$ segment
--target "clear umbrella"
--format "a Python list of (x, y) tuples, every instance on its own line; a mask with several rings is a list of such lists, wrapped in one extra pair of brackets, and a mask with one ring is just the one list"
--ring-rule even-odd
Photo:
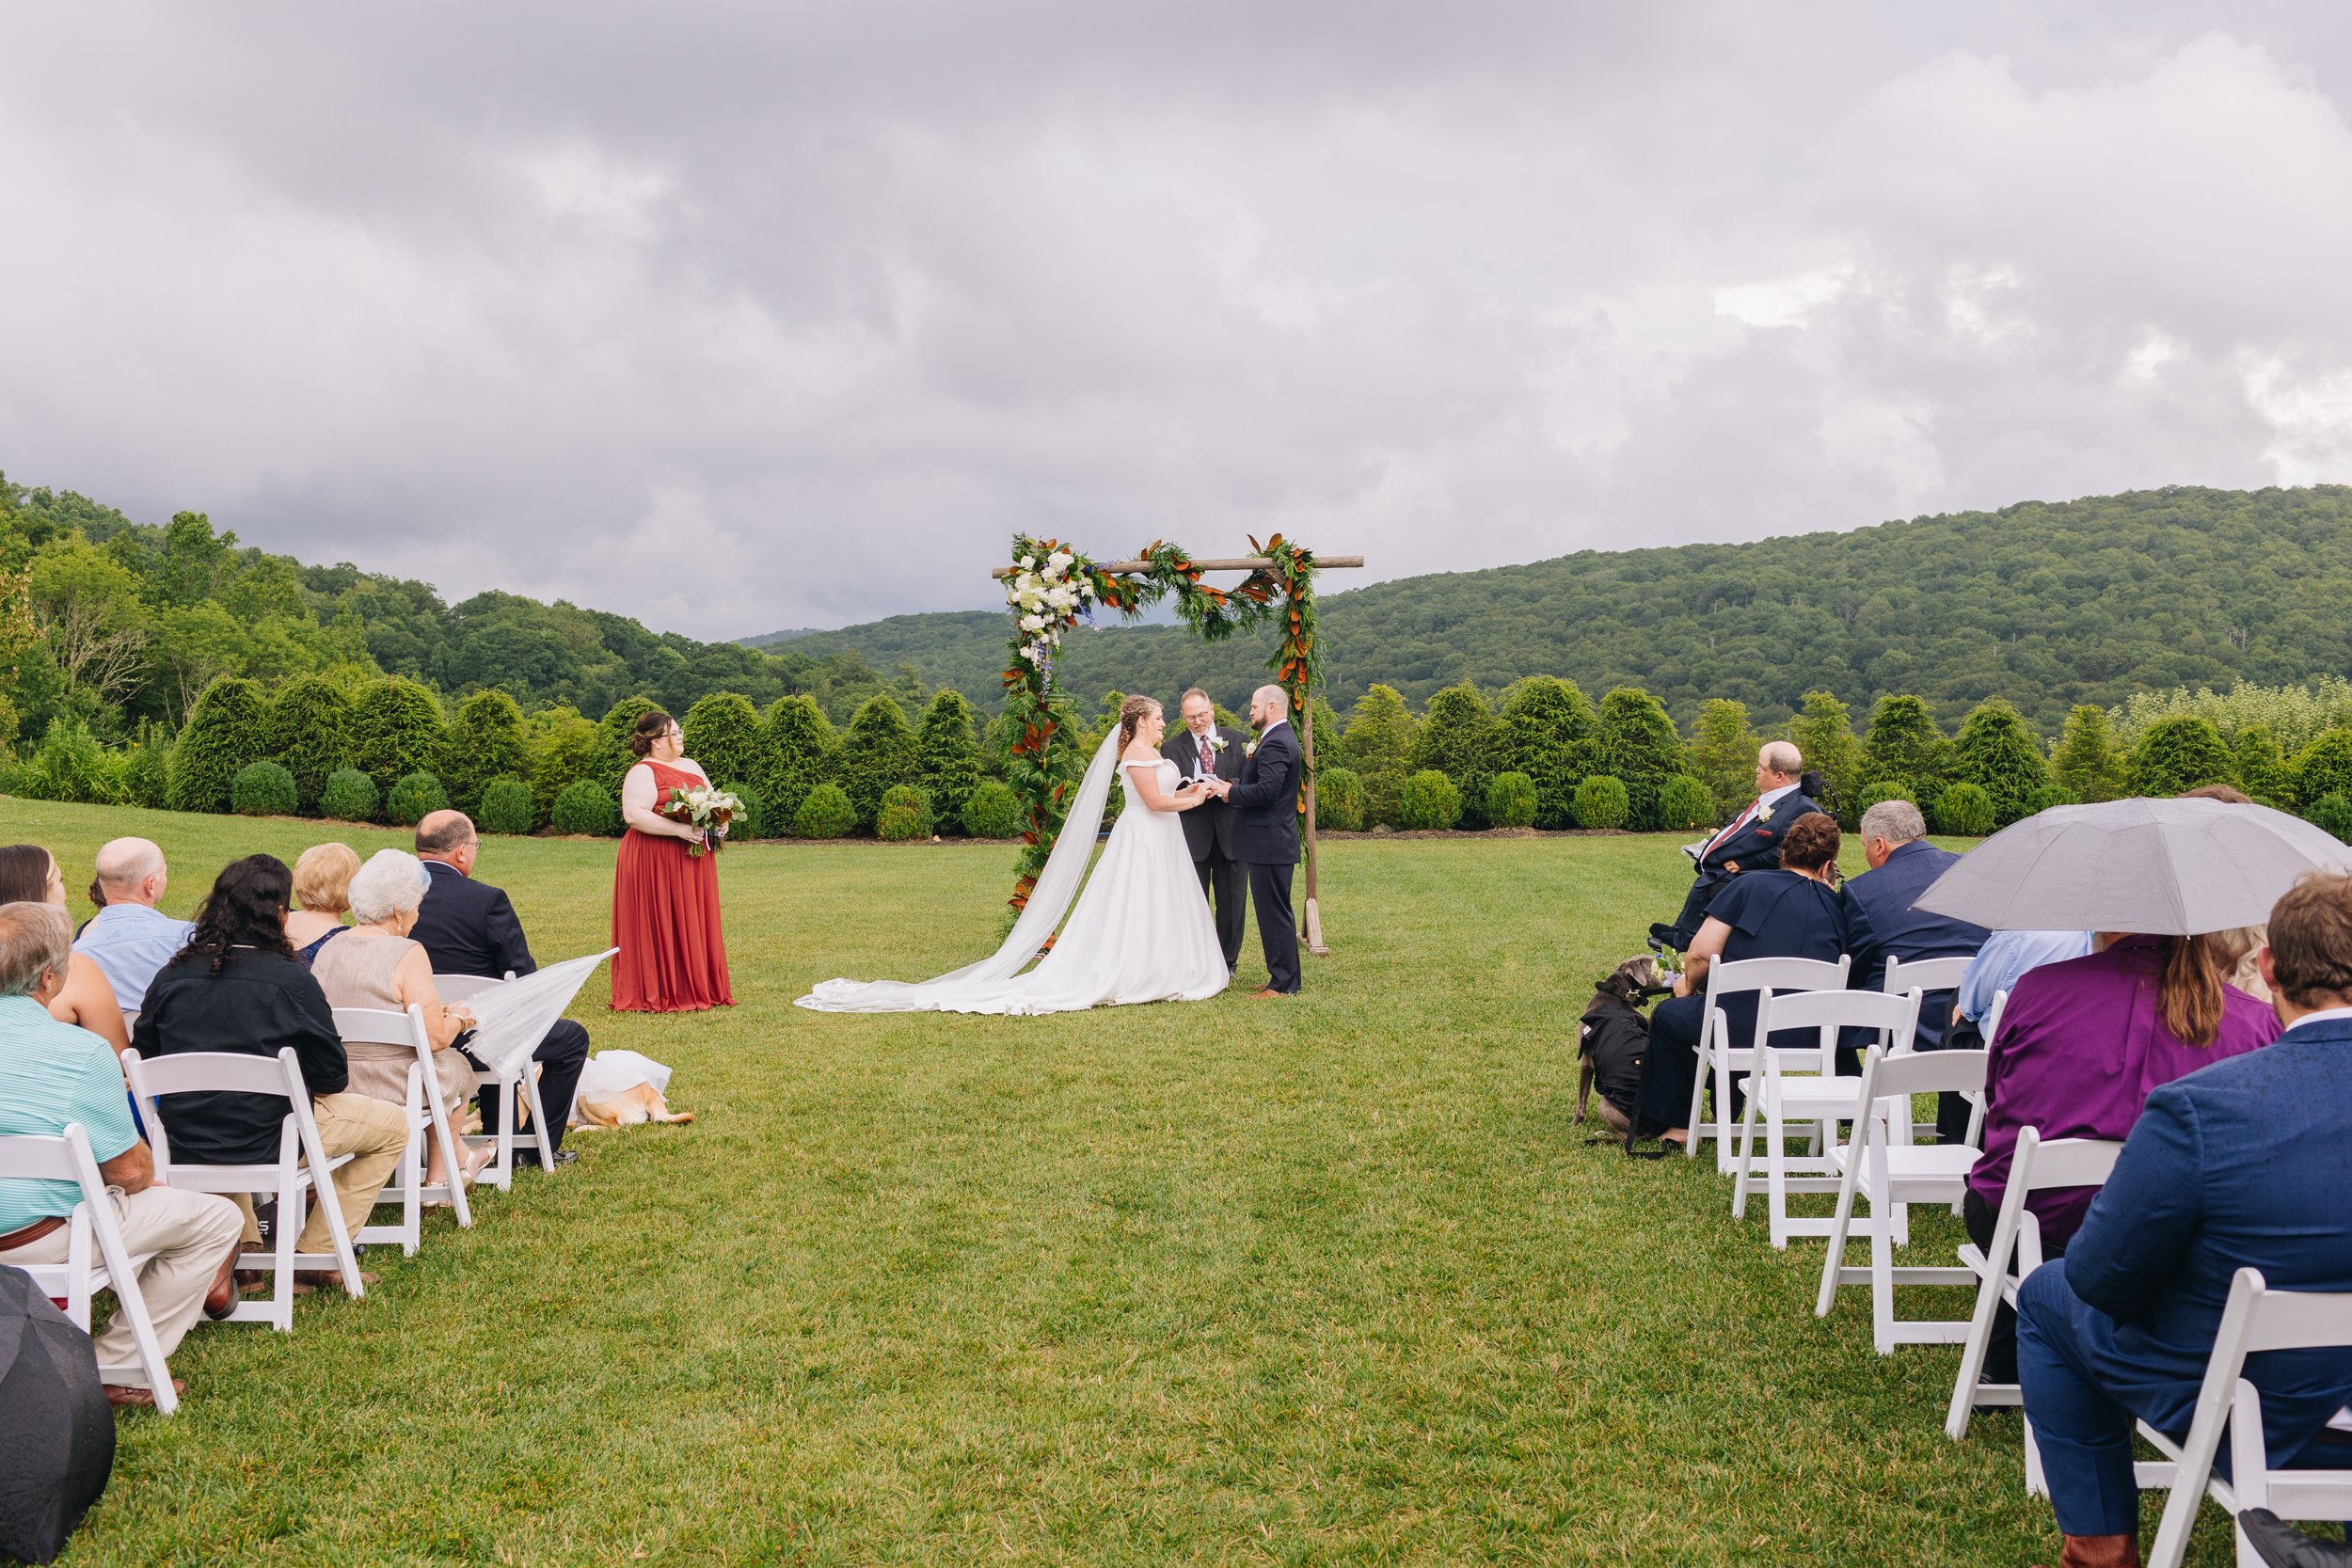
[(2141, 799), (2047, 809), (1994, 835), (1950, 868), (1917, 901), (1917, 908), (1995, 929), (2042, 929), (2194, 934), (2265, 923), (2276, 900), (2309, 869), (2352, 867), (2352, 849), (2322, 829), (2274, 808), (2198, 799)]

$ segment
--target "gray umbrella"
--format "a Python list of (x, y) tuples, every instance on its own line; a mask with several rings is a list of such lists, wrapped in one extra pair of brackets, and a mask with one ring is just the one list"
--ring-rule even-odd
[(2149, 934), (2193, 934), (2265, 923), (2276, 900), (2308, 869), (2352, 866), (2352, 848), (2308, 822), (2271, 808), (2199, 799), (2139, 799), (2047, 809), (1995, 834), (1945, 873), (1917, 901), (1917, 908), (1995, 929), (2103, 930)]

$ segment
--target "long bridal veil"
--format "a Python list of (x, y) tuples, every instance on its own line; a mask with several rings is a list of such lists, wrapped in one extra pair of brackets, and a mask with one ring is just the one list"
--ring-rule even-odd
[(1076, 895), (1091, 860), (1120, 748), (1120, 730), (1113, 726), (1089, 765), (1054, 847), (1015, 925), (995, 953), (971, 965), (924, 982), (826, 980), (795, 1004), (813, 1010), (856, 1012), (957, 1010), (961, 1003), (983, 1002), (1004, 991), (1046, 944)]

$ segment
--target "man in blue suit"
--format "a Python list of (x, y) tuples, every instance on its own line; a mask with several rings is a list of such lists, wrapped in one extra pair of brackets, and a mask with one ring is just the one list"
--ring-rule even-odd
[[(1962, 857), (1926, 843), (1926, 825), (1917, 806), (1903, 800), (1886, 800), (1871, 806), (1862, 816), (1858, 831), (1869, 868), (1846, 885), (1843, 905), (1846, 922), (1844, 951), (1850, 956), (1849, 989), (1876, 991), (1883, 987), (1889, 958), (1908, 962), (1934, 958), (1974, 956), (1990, 937), (1983, 927), (1915, 908), (1916, 899)], [(1953, 1009), (1954, 991), (1932, 991), (1924, 996), (1915, 1040), (1917, 1050), (1941, 1049)], [(1939, 1141), (1955, 1143), (1963, 1140), (1970, 1110), (1963, 1097), (1947, 1093), (1938, 1104)], [(1841, 1037), (1841, 1072), (1859, 1072), (1858, 1056), (1871, 1042), (1870, 1031), (1848, 1030)]]
[[(2235, 1271), (2256, 1267), (2273, 1290), (2352, 1292), (2352, 874), (2309, 874), (2274, 907), (2261, 968), (2286, 1032), (2267, 1048), (2221, 1061), (2154, 1089), (2065, 1257), (2040, 1267), (2020, 1288), (2019, 1376), (2071, 1568), (2129, 1568), (2139, 1561), (2132, 1437), (2135, 1417), (2174, 1436), (2186, 1433)], [(2352, 1441), (2328, 1424), (2352, 1402), (2352, 1357), (2339, 1348), (2264, 1353), (2249, 1358), (2243, 1375), (2260, 1390), (2269, 1463), (2352, 1466)]]
[(1716, 894), (1730, 878), (1744, 870), (1775, 868), (1780, 864), (1781, 847), (1787, 830), (1798, 817), (1823, 809), (1804, 791), (1803, 759), (1797, 748), (1787, 741), (1773, 741), (1760, 749), (1755, 778), (1758, 798), (1707, 843), (1697, 858), (1694, 883), (1675, 924), (1655, 923), (1651, 927), (1652, 944), (1685, 951), (1695, 936)]

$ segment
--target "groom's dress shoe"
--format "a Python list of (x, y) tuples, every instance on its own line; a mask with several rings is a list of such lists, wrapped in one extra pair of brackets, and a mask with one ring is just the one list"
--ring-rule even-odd
[(1262, 998), (1276, 997), (1283, 997), (1291, 994), (1268, 987), (1260, 990), (1253, 993), (1256, 997)]

